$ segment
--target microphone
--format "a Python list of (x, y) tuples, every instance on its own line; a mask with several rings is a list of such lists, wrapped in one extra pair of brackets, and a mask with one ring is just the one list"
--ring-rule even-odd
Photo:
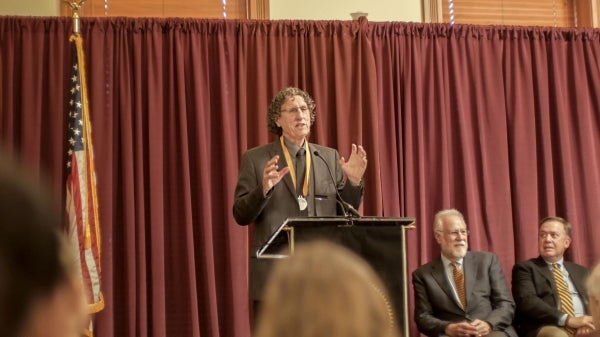
[(330, 167), (325, 159), (321, 155), (318, 150), (314, 150), (313, 154), (322, 160), (327, 168), (331, 179), (333, 183), (337, 198), (336, 200), (341, 206), (343, 213), (344, 217), (361, 217), (360, 213), (350, 204), (344, 201), (341, 196), (338, 190), (336, 180), (335, 180)]

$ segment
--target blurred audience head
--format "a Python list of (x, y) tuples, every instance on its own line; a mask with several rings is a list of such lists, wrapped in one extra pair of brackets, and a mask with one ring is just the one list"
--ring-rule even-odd
[(592, 270), (588, 277), (586, 281), (586, 288), (588, 296), (590, 313), (593, 318), (595, 326), (598, 328), (600, 325), (600, 264), (597, 264)]
[(76, 276), (76, 268), (61, 228), (61, 221), (44, 192), (37, 184), (22, 175), (22, 169), (16, 167), (8, 157), (0, 152), (0, 337), (63, 337), (80, 336), (86, 319), (85, 304), (80, 281)]
[(293, 256), (280, 260), (275, 266), (267, 282), (263, 306), (260, 313), (255, 337), (398, 337), (397, 328), (394, 322), (394, 316), (387, 292), (379, 278), (368, 264), (361, 258), (347, 249), (329, 242), (319, 240), (311, 242), (297, 244)]

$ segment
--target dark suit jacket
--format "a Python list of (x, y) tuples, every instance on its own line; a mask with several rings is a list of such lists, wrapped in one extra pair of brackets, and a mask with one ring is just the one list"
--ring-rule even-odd
[(515, 305), (512, 298), (503, 272), (496, 255), (489, 252), (478, 252), (468, 251), (464, 258), (463, 263), (467, 306), (466, 311), (462, 309), (452, 290), (452, 287), (446, 275), (441, 256), (417, 269), (412, 273), (415, 301), (414, 318), (420, 332), (426, 335), (436, 337), (445, 334), (445, 329), (449, 324), (463, 321), (468, 318), (482, 320), (491, 324), (493, 330), (502, 331), (512, 337), (517, 337), (515, 330), (511, 325), (513, 317)]
[[(512, 276), (512, 291), (517, 305), (514, 324), (518, 331), (520, 336), (524, 337), (545, 325), (556, 325), (559, 319), (564, 313), (558, 309), (559, 300), (551, 271), (542, 257), (539, 257), (518, 263), (513, 267)], [(589, 270), (585, 267), (568, 261), (564, 261), (564, 265), (569, 273), (571, 279), (583, 302), (586, 313), (588, 312), (587, 297), (584, 286), (584, 282)]]
[[(241, 225), (255, 224), (254, 238), (250, 250), (250, 298), (254, 300), (260, 300), (263, 286), (273, 261), (267, 259), (256, 259), (256, 253), (273, 233), (287, 218), (300, 216), (296, 193), (289, 172), (272, 190), (267, 197), (263, 197), (262, 186), (263, 171), (267, 161), (276, 155), (280, 156), (278, 164), (279, 170), (287, 166), (279, 139), (269, 144), (248, 150), (242, 157), (241, 166), (237, 183), (233, 208), (233, 214), (237, 223)], [(339, 155), (337, 151), (331, 148), (309, 143), (309, 149), (312, 155), (312, 160), (309, 184), (308, 207), (308, 214), (315, 216), (332, 216), (337, 215), (336, 188), (338, 189), (343, 200), (358, 208), (362, 200), (363, 192), (363, 186), (353, 186), (349, 183), (345, 184), (343, 172), (339, 163)], [(333, 172), (334, 183), (324, 161), (314, 155), (316, 149), (325, 160)]]

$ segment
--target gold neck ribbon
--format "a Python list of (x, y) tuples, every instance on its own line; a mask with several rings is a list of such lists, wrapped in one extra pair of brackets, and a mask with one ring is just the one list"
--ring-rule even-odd
[[(309, 188), (309, 182), (311, 162), (311, 154), (308, 147), (308, 143), (305, 138), (304, 142), (304, 146), (306, 155), (306, 160), (305, 177), (302, 190), (303, 196), (307, 196)], [(297, 190), (296, 184), (297, 186), (295, 168), (290, 153), (285, 143), (283, 134), (280, 138), (281, 144), (287, 164), (290, 170), (290, 173), (293, 184), (295, 190)]]

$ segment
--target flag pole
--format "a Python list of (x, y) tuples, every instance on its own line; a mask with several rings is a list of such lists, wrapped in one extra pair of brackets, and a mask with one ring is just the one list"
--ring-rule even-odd
[(65, 3), (71, 8), (73, 21), (73, 34), (78, 35), (79, 35), (79, 11), (84, 4), (86, 0), (75, 1), (63, 0), (63, 3)]

